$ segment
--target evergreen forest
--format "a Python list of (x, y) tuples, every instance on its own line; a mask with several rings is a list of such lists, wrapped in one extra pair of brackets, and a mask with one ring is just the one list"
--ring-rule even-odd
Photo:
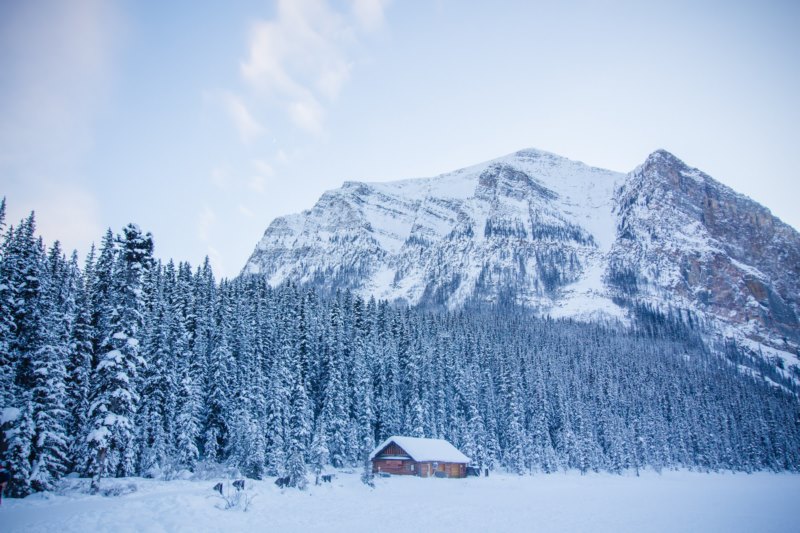
[(59, 479), (71, 473), (92, 478), (95, 489), (104, 477), (137, 476), (167, 477), (216, 465), (232, 466), (248, 477), (284, 476), (302, 490), (309, 476), (329, 468), (362, 468), (375, 445), (392, 434), (445, 438), (470, 457), (474, 466), (531, 475), (566, 469), (615, 472), (683, 468), (705, 471), (800, 470), (800, 405), (796, 383), (731, 343), (713, 346), (691, 320), (642, 309), (633, 327), (541, 318), (514, 306), (469, 306), (457, 311), (435, 311), (364, 299), (348, 292), (285, 284), (271, 288), (262, 276), (216, 280), (208, 261), (199, 266), (154, 260), (152, 236), (131, 224), (115, 235), (110, 229), (84, 259), (65, 252), (57, 242), (48, 247), (36, 234), (34, 214), (14, 226), (5, 224), (5, 201), (0, 214), (0, 456), (12, 474), (9, 493), (16, 496), (54, 489)]

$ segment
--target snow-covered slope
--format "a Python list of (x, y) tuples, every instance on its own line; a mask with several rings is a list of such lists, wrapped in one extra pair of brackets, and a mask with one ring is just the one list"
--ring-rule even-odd
[(682, 307), (718, 329), (732, 328), (756, 342), (796, 356), (800, 333), (797, 316), (800, 312), (800, 235), (756, 203), (740, 195), (664, 151), (653, 152), (645, 163), (627, 175), (592, 167), (546, 152), (531, 149), (432, 178), (382, 183), (347, 182), (339, 189), (325, 193), (311, 210), (276, 219), (267, 230), (242, 272), (267, 276), (272, 285), (291, 280), (330, 289), (349, 288), (365, 296), (424, 305), (442, 305), (452, 309), (472, 301), (513, 301), (554, 317), (573, 317), (584, 320), (628, 320), (631, 310), (641, 303), (664, 312)]
[(453, 309), (472, 298), (493, 302), (505, 297), (552, 314), (601, 314), (622, 318), (623, 314), (602, 288), (603, 258), (614, 244), (615, 226), (613, 195), (625, 176), (619, 173), (594, 168), (546, 152), (526, 150), (499, 159), (432, 178), (382, 183), (345, 182), (343, 188), (325, 193), (312, 210), (276, 219), (268, 228), (243, 272), (266, 275), (274, 285), (288, 279), (339, 288), (348, 287), (366, 295), (418, 304), (443, 304)]

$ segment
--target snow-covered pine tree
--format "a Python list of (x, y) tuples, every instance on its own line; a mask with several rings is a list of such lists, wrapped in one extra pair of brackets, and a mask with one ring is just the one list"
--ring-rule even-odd
[(349, 418), (348, 413), (349, 399), (347, 395), (347, 386), (345, 373), (346, 365), (344, 352), (347, 341), (345, 333), (341, 307), (338, 300), (333, 302), (330, 308), (325, 336), (327, 341), (325, 364), (327, 375), (324, 379), (324, 399), (319, 422), (324, 429), (330, 460), (333, 467), (340, 468), (346, 464), (348, 453), (346, 436)]
[(224, 450), (228, 448), (230, 415), (231, 406), (228, 399), (233, 361), (229, 340), (229, 297), (227, 287), (227, 282), (223, 282), (217, 294), (213, 333), (210, 343), (211, 347), (206, 370), (204, 386), (203, 428), (201, 438), (203, 446), (203, 457), (210, 461), (220, 461), (225, 458)]
[(191, 470), (195, 468), (199, 455), (198, 443), (200, 434), (199, 417), (202, 407), (199, 391), (195, 376), (189, 367), (182, 372), (178, 386), (178, 412), (176, 418), (176, 430), (175, 447), (177, 464), (181, 467)]
[(197, 441), (198, 459), (206, 459), (205, 442), (205, 433), (207, 429), (207, 377), (210, 372), (211, 364), (211, 354), (214, 347), (215, 323), (215, 293), (216, 285), (208, 257), (206, 257), (202, 266), (198, 268), (192, 279), (192, 286), (195, 322), (191, 361), (197, 404)]
[(89, 280), (93, 279), (94, 257), (94, 246), (92, 246), (86, 261), (85, 274), (81, 274), (76, 253), (73, 254), (70, 266), (76, 289), (74, 314), (72, 320), (72, 329), (70, 333), (69, 356), (67, 366), (66, 389), (66, 404), (67, 416), (66, 427), (69, 437), (69, 459), (70, 469), (81, 469), (81, 461), (87, 454), (85, 438), (80, 438), (88, 433), (88, 420), (90, 385), (89, 381), (92, 370), (92, 341), (93, 335), (91, 323), (91, 305), (89, 293)]
[(524, 414), (521, 395), (520, 378), (517, 366), (512, 366), (515, 362), (516, 356), (502, 366), (501, 372), (503, 383), (503, 396), (506, 401), (504, 427), (504, 436), (505, 460), (511, 471), (521, 475), (527, 471), (527, 445), (529, 440), (524, 423)]
[(296, 330), (294, 308), (288, 305), (291, 287), (282, 287), (281, 289), (268, 294), (259, 319), (260, 330), (265, 332), (264, 361), (266, 412), (263, 423), (266, 434), (266, 463), (268, 475), (287, 476), (289, 444), (290, 405), (292, 390), (292, 372), (291, 365), (294, 352), (294, 341), (293, 334)]
[(232, 406), (229, 424), (230, 432), (226, 453), (230, 462), (238, 467), (244, 476), (255, 479), (262, 479), (266, 464), (264, 430), (260, 425), (255, 411), (245, 402), (238, 401)]
[(399, 387), (400, 383), (400, 371), (396, 345), (391, 334), (390, 326), (394, 310), (389, 307), (386, 302), (382, 302), (378, 305), (377, 316), (375, 322), (376, 333), (375, 338), (377, 354), (376, 359), (376, 375), (374, 391), (375, 397), (375, 422), (376, 440), (380, 441), (390, 436), (399, 434), (402, 423), (402, 418)]
[(147, 277), (148, 293), (147, 312), (143, 324), (141, 348), (145, 364), (140, 375), (140, 385), (139, 389), (141, 398), (136, 415), (136, 433), (139, 456), (138, 470), (149, 477), (164, 474), (170, 465), (172, 420), (175, 403), (175, 368), (174, 347), (170, 334), (170, 324), (173, 319), (169, 305), (170, 291), (169, 281), (170, 275), (169, 269), (164, 270), (158, 262), (150, 271)]
[(8, 294), (14, 331), (9, 348), (9, 354), (16, 386), (25, 390), (30, 390), (32, 385), (32, 356), (38, 349), (41, 341), (42, 323), (42, 315), (39, 303), (41, 292), (41, 275), (44, 268), (44, 248), (42, 242), (35, 235), (35, 216), (32, 212), (29, 217), (22, 221), (10, 240), (3, 263), (4, 278), (9, 290)]
[(68, 452), (68, 439), (65, 425), (67, 420), (66, 403), (66, 367), (69, 354), (70, 336), (75, 309), (74, 294), (75, 289), (70, 269), (61, 251), (60, 245), (57, 240), (51, 249), (42, 277), (42, 290), (38, 304), (42, 317), (42, 325), (39, 331), (38, 348), (31, 358), (32, 374), (31, 402), (34, 425), (34, 438), (31, 448), (31, 486), (35, 491), (53, 490), (56, 481), (66, 472), (69, 465)]
[(406, 410), (404, 429), (406, 434), (415, 437), (426, 437), (425, 426), (425, 405), (423, 397), (422, 384), (420, 366), (420, 358), (415, 350), (414, 353), (408, 357), (408, 364), (406, 368), (407, 381), (405, 385), (408, 395), (408, 402)]
[(103, 343), (103, 353), (95, 371), (93, 401), (90, 408), (91, 429), (88, 440), (92, 460), (91, 469), (93, 490), (98, 490), (101, 477), (105, 475), (128, 476), (135, 472), (136, 449), (134, 443), (135, 431), (133, 419), (138, 407), (139, 395), (136, 389), (138, 373), (143, 364), (139, 351), (140, 337), (143, 320), (142, 314), (143, 300), (143, 279), (152, 262), (153, 243), (150, 234), (143, 234), (137, 225), (130, 224), (123, 229), (123, 234), (119, 239), (120, 250), (115, 266), (112, 290), (113, 308), (109, 325), (109, 333)]
[(461, 423), (464, 434), (461, 450), (471, 459), (472, 466), (481, 469), (486, 462), (485, 438), (485, 424), (479, 408), (479, 394), (477, 380), (479, 373), (476, 367), (472, 366), (462, 370), (457, 374), (462, 378), (458, 381), (463, 388), (461, 401), (464, 419)]
[(296, 361), (293, 366), (292, 379), (293, 383), (290, 398), (290, 408), (287, 450), (287, 473), (289, 477), (289, 485), (302, 490), (308, 485), (306, 475), (307, 471), (305, 459), (309, 439), (311, 435), (311, 419), (312, 415), (299, 362)]
[(185, 348), (182, 355), (177, 376), (177, 413), (175, 419), (176, 430), (175, 441), (176, 458), (178, 467), (193, 470), (199, 458), (199, 442), (202, 406), (202, 400), (200, 383), (202, 378), (202, 362), (204, 358), (196, 353), (197, 337), (197, 327), (196, 304), (194, 300), (194, 285), (190, 264), (180, 263), (178, 269), (175, 294), (175, 314), (178, 320), (175, 326), (177, 335), (185, 339), (180, 345)]
[(99, 358), (103, 355), (102, 344), (109, 334), (110, 324), (114, 303), (113, 287), (114, 279), (114, 269), (117, 262), (118, 249), (116, 240), (112, 231), (108, 229), (104, 235), (101, 243), (98, 257), (91, 271), (91, 275), (87, 280), (87, 289), (89, 294), (91, 313), (91, 329), (93, 333), (92, 346), (93, 354), (92, 369), (96, 367), (99, 362)]
[[(255, 340), (257, 305), (247, 305), (253, 303), (254, 287), (250, 284), (237, 284), (234, 293), (239, 296), (234, 298), (236, 307), (232, 316), (232, 353), (236, 371), (233, 375), (233, 386), (229, 394), (232, 401), (230, 409), (232, 413), (228, 448), (226, 452), (248, 478), (262, 479), (267, 461), (267, 444), (265, 434), (269, 430), (262, 425), (264, 419), (261, 415), (266, 407), (264, 399), (265, 393), (262, 361), (263, 357), (260, 344)], [(242, 297), (246, 293), (248, 298)]]
[(535, 373), (531, 380), (532, 390), (527, 397), (530, 415), (531, 461), (534, 470), (540, 470), (545, 473), (551, 473), (556, 471), (555, 456), (549, 431), (547, 412), (546, 388), (544, 376), (540, 365), (533, 368), (529, 364), (529, 370)]
[(31, 490), (31, 452), (35, 433), (32, 391), (34, 384), (34, 356), (42, 345), (43, 324), (40, 303), (42, 287), (42, 274), (45, 270), (43, 244), (35, 236), (35, 218), (32, 212), (16, 229), (11, 228), (7, 234), (0, 266), (0, 285), (4, 287), (5, 305), (10, 331), (6, 329), (6, 352), (0, 354), (4, 392), (3, 419), (7, 418), (5, 435), (6, 445), (5, 458), (12, 472), (12, 478), (8, 490), (11, 495), (26, 496)]
[(87, 266), (85, 273), (86, 281), (87, 304), (89, 308), (90, 320), (88, 330), (91, 335), (91, 355), (88, 398), (89, 409), (85, 412), (85, 426), (81, 434), (76, 437), (83, 442), (74, 446), (81, 453), (75, 459), (78, 470), (84, 475), (92, 475), (92, 468), (98, 452), (90, 447), (89, 438), (97, 421), (92, 419), (91, 408), (99, 391), (97, 380), (97, 368), (104, 353), (104, 341), (110, 337), (111, 318), (114, 310), (114, 296), (113, 292), (114, 272), (118, 254), (117, 243), (112, 230), (108, 229), (102, 239), (96, 261)]
[(14, 229), (12, 228), (4, 236), (0, 249), (0, 407), (10, 407), (13, 403), (15, 395), (15, 367), (16, 359), (11, 351), (15, 335), (14, 310), (16, 303), (15, 292), (12, 288), (13, 268), (12, 242), (14, 238)]
[(367, 341), (371, 338), (368, 318), (363, 315), (363, 303), (358, 297), (354, 302), (353, 308), (354, 318), (354, 342), (352, 371), (353, 395), (353, 420), (356, 436), (355, 451), (356, 465), (360, 462), (363, 466), (362, 477), (362, 482), (369, 486), (373, 486), (373, 479), (371, 462), (368, 456), (375, 446), (373, 425), (374, 417), (374, 397), (372, 367), (371, 344)]
[(313, 413), (306, 388), (306, 369), (305, 359), (308, 347), (301, 328), (301, 322), (305, 328), (304, 310), (302, 306), (302, 296), (293, 285), (289, 285), (280, 292), (279, 305), (281, 312), (279, 319), (279, 356), (285, 363), (287, 381), (286, 385), (289, 390), (289, 406), (286, 433), (286, 469), (290, 485), (304, 491), (307, 485), (307, 475), (306, 458), (312, 433)]
[(325, 432), (318, 421), (315, 425), (313, 432), (311, 447), (309, 451), (309, 465), (315, 475), (315, 485), (320, 485), (320, 475), (327, 464), (329, 464), (329, 455), (326, 442)]
[(35, 429), (32, 414), (32, 404), (29, 391), (24, 391), (17, 400), (20, 407), (7, 407), (2, 410), (3, 420), (2, 426), (5, 430), (5, 438), (7, 447), (4, 458), (10, 472), (11, 478), (7, 487), (7, 494), (13, 497), (26, 497), (32, 492), (30, 458)]
[(192, 280), (192, 299), (194, 306), (194, 332), (192, 349), (194, 354), (194, 359), (200, 370), (207, 368), (207, 360), (213, 347), (212, 339), (215, 329), (214, 324), (216, 284), (208, 256), (206, 257), (202, 266), (197, 269)]

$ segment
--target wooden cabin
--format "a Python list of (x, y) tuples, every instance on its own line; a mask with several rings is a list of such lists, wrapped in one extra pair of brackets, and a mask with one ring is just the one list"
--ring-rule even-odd
[(442, 439), (433, 439), (398, 436), (392, 436), (387, 439), (376, 448), (370, 456), (374, 473), (385, 473), (397, 475), (413, 475), (421, 477), (438, 477), (461, 478), (466, 477), (468, 464), (470, 459), (447, 441)]

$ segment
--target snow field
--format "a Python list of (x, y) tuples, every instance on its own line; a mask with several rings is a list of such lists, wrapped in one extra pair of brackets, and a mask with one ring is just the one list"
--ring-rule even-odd
[(338, 473), (333, 483), (310, 487), (307, 492), (277, 488), (272, 480), (248, 481), (247, 493), (252, 499), (249, 510), (222, 510), (223, 502), (211, 488), (216, 481), (159, 481), (137, 478), (104, 481), (104, 487), (137, 485), (137, 491), (117, 497), (91, 496), (69, 489), (60, 494), (34, 495), (22, 500), (6, 499), (0, 509), (0, 529), (4, 532), (201, 532), (205, 531), (356, 532), (463, 532), (472, 531), (511, 532), (521, 531), (550, 532), (563, 531), (622, 532), (788, 532), (800, 530), (796, 499), (800, 491), (800, 475), (764, 473), (748, 474), (707, 474), (683, 471), (661, 473), (645, 472), (640, 476), (603, 474), (580, 475), (576, 473), (529, 476), (494, 474), (487, 478), (447, 479), (424, 479), (409, 477), (377, 478), (375, 490), (361, 484), (358, 473)]

